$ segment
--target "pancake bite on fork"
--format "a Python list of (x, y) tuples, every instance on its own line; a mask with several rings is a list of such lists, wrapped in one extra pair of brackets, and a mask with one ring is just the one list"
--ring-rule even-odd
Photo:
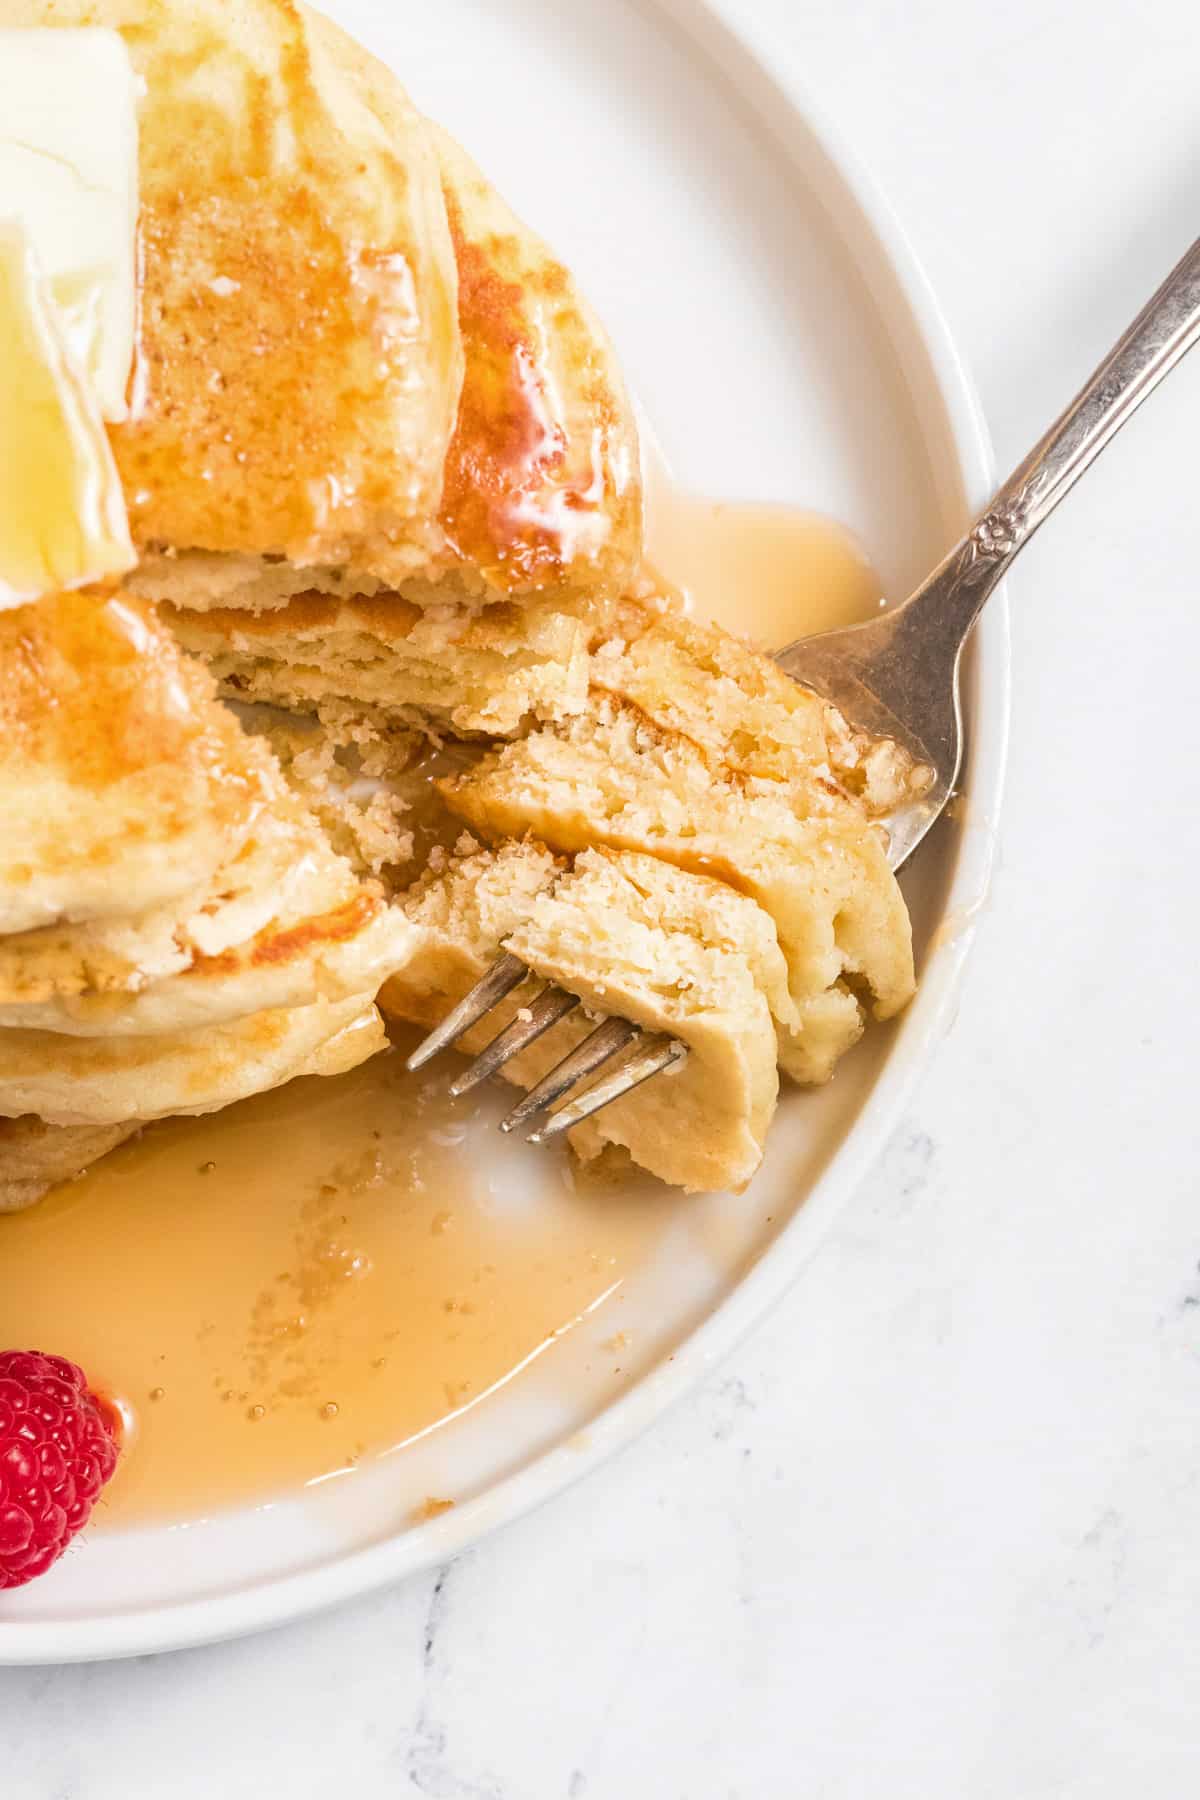
[(577, 999), (576, 1011), (502, 1067), (505, 1079), (529, 1089), (610, 1016), (677, 1037), (689, 1050), (680, 1072), (629, 1094), (569, 1133), (574, 1152), (589, 1161), (607, 1144), (623, 1146), (641, 1167), (691, 1192), (746, 1185), (759, 1165), (778, 1090), (775, 1039), (766, 991), (786, 978), (771, 922), (751, 903), (709, 879), (668, 867), (652, 858), (590, 850), (570, 864), (531, 841), (462, 854), (419, 881), (404, 900), (406, 914), (420, 932), (419, 949), (380, 995), (383, 1010), (417, 1023), (436, 1024), (488, 968), (503, 947), (522, 961), (533, 974), (461, 1042), (473, 1052), (527, 1008), (544, 981)]

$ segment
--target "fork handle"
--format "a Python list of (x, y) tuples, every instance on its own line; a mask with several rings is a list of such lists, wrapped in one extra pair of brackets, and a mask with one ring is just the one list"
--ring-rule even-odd
[(901, 609), (937, 614), (940, 631), (964, 640), (986, 600), (1035, 531), (1154, 388), (1200, 338), (1200, 240), (1196, 241), (1096, 370), (1084, 387), (1001, 487), (981, 517)]

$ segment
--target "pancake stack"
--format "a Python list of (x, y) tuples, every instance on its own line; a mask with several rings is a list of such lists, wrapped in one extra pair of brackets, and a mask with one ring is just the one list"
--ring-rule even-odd
[[(138, 561), (120, 594), (61, 595), (0, 619), (0, 807), (0, 1204), (22, 1204), (150, 1118), (213, 1109), (298, 1074), (350, 1068), (384, 1042), (379, 1011), (435, 1024), (505, 947), (582, 1006), (504, 1071), (530, 1085), (609, 1013), (686, 1042), (687, 1064), (619, 1101), (570, 1134), (581, 1156), (615, 1144), (650, 1171), (690, 1189), (745, 1185), (760, 1162), (780, 1076), (823, 1082), (872, 1017), (891, 1017), (913, 992), (911, 931), (877, 819), (912, 790), (914, 772), (729, 634), (685, 621), (642, 577), (642, 485), (635, 420), (610, 343), (568, 271), (513, 213), (455, 141), (420, 116), (394, 77), (321, 16), (288, 0), (0, 0), (0, 25), (109, 25), (122, 32), (140, 78), (141, 325), (130, 416), (109, 431)], [(415, 829), (397, 785), (432, 743), (440, 756), (439, 819)], [(475, 1047), (529, 999), (523, 987), (467, 1043)]]
[(301, 1074), (341, 1072), (384, 1046), (374, 995), (411, 952), (413, 929), (328, 844), (316, 823), (293, 798), (271, 756), (217, 700), (209, 674), (183, 654), (144, 602), (82, 590), (0, 614), (0, 1116), (0, 1205), (25, 1203), (150, 1119), (212, 1110)]
[(169, 606), (180, 640), (212, 661), (225, 695), (315, 710), (322, 700), (352, 701), (362, 717), (495, 736), (581, 710), (589, 634), (634, 574), (641, 551), (641, 486), (636, 427), (612, 348), (569, 273), (515, 217), (452, 138), (422, 119), (392, 75), (319, 14), (281, 0), (0, 0), (0, 20), (13, 24), (109, 24), (122, 31), (146, 92), (139, 119), (143, 288), (137, 414), (111, 433), (140, 559), (132, 591)]
[[(513, 736), (527, 720), (549, 721), (579, 712), (585, 700), (587, 647), (635, 573), (641, 550), (641, 487), (636, 428), (611, 347), (566, 270), (518, 220), (449, 137), (430, 126), (454, 255), (445, 277), (455, 286), (463, 375), (454, 422), (442, 451), (440, 504), (428, 530), (433, 553), (400, 576), (375, 545), (335, 566), (318, 541), (301, 564), (292, 555), (247, 569), (243, 557), (196, 557), (176, 535), (167, 558), (150, 548), (136, 581), (140, 591), (173, 603), (169, 617), (183, 644), (210, 658), (226, 696), (310, 709), (327, 699), (351, 702), (363, 717), (425, 725), (460, 735)], [(140, 427), (127, 432), (124, 454), (131, 455)], [(163, 406), (174, 409), (168, 381)]]

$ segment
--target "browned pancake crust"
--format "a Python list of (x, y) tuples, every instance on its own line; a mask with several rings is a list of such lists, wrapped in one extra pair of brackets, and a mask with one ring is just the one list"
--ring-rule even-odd
[(15, 775), (23, 763), (48, 765), (74, 786), (99, 792), (156, 764), (174, 766), (184, 783), (190, 771), (219, 782), (226, 779), (229, 741), (240, 736), (238, 726), (212, 705), (212, 683), (202, 668), (182, 656), (148, 604), (123, 596), (82, 592), (55, 596), (0, 614), (0, 772)]
[(507, 594), (589, 584), (599, 593), (617, 593), (632, 576), (641, 550), (642, 498), (636, 427), (612, 349), (566, 268), (518, 221), (457, 144), (436, 127), (430, 127), (441, 158), (444, 193), (459, 273), (459, 321), (466, 361), (462, 399), (446, 465), (441, 520), (453, 558), (480, 572), (490, 588)]
[[(150, 607), (124, 596), (80, 591), (0, 614), (0, 790), (7, 796), (0, 818), (0, 917), (9, 931), (50, 922), (57, 916), (86, 917), (147, 907), (202, 880), (244, 837), (263, 802), (261, 751), (247, 742), (235, 718), (217, 703), (211, 676), (181, 653)], [(146, 884), (130, 894), (130, 881)]]
[(419, 116), (392, 75), (328, 22), (292, 0), (2, 0), (0, 24), (89, 23), (119, 27), (148, 89), (140, 113), (142, 280), (136, 419), (112, 432), (138, 545), (280, 556), (299, 563), (349, 561), (388, 580), (435, 550), (443, 464), (461, 385), (455, 274), (436, 162)]

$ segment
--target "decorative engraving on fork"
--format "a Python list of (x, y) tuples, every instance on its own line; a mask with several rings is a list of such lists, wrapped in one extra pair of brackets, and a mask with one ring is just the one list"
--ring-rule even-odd
[(1042, 463), (1017, 490), (1000, 499), (984, 513), (962, 541), (951, 577), (951, 581), (971, 588), (994, 576), (1019, 550), (1040, 521), (1039, 508), (1049, 484), (1050, 471)]

